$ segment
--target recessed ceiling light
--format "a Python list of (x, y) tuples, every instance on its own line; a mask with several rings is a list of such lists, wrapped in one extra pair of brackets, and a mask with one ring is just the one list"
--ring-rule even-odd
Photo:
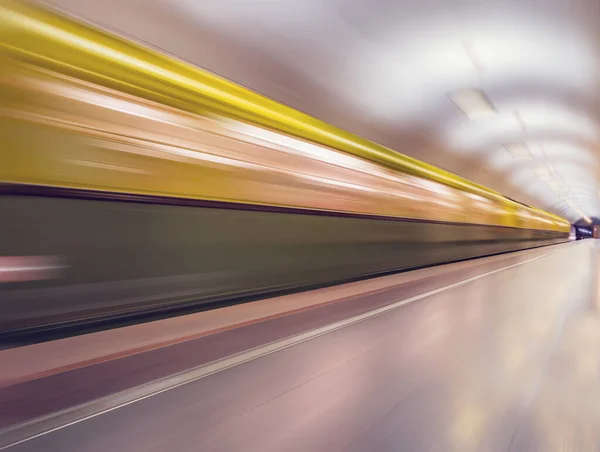
[(505, 144), (504, 146), (507, 151), (516, 159), (529, 159), (534, 158), (526, 145), (522, 143), (513, 143), (511, 144)]
[(495, 109), (482, 90), (467, 89), (465, 90), (460, 90), (450, 93), (449, 97), (468, 118), (473, 120), (488, 116), (495, 113)]
[(552, 175), (550, 171), (547, 167), (543, 166), (539, 167), (534, 170), (535, 172), (538, 176), (539, 177), (544, 180), (548, 180), (552, 178)]
[(551, 189), (558, 191), (562, 189), (562, 187), (561, 183), (555, 180), (550, 180), (548, 183)]

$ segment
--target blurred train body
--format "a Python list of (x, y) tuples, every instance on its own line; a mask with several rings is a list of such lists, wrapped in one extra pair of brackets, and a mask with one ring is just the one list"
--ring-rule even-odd
[(0, 184), (0, 332), (7, 333), (128, 315), (135, 313), (300, 288), (439, 263), (568, 241), (570, 225), (559, 217), (513, 202), (497, 193), (357, 137), (190, 66), (43, 9), (18, 2), (0, 1)]

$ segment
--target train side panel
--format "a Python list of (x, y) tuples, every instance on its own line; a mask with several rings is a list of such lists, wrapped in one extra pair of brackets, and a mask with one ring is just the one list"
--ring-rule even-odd
[(483, 225), (474, 225), (245, 210), (54, 197), (20, 196), (2, 196), (0, 202), (3, 220), (0, 224), (0, 237), (11, 239), (0, 241), (0, 256), (31, 256), (40, 258), (43, 265), (15, 264), (12, 281), (8, 275), (0, 285), (0, 331), (4, 332), (72, 321), (85, 321), (189, 303), (199, 304), (232, 299), (243, 295), (264, 294), (284, 289), (298, 289), (381, 273), (551, 244), (567, 240), (565, 233)]

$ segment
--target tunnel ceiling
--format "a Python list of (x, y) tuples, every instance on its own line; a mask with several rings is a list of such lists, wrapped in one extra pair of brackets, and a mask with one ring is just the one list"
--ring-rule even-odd
[(600, 160), (600, 126), (597, 99), (600, 70), (599, 28), (600, 4), (597, 0), (479, 0), (467, 1), (435, 0), (272, 0), (268, 1), (222, 0), (56, 0), (48, 4), (112, 31), (163, 50), (343, 128), (497, 190), (514, 199), (552, 211), (572, 221), (600, 216), (599, 168)]

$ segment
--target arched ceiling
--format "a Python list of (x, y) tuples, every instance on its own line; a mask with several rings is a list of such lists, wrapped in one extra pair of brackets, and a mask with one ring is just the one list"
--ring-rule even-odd
[(485, 185), (518, 200), (556, 213), (574, 222), (600, 217), (600, 126), (597, 103), (600, 68), (599, 34), (600, 2), (591, 0), (146, 0), (53, 0), (46, 3), (104, 28), (151, 45), (341, 127)]

